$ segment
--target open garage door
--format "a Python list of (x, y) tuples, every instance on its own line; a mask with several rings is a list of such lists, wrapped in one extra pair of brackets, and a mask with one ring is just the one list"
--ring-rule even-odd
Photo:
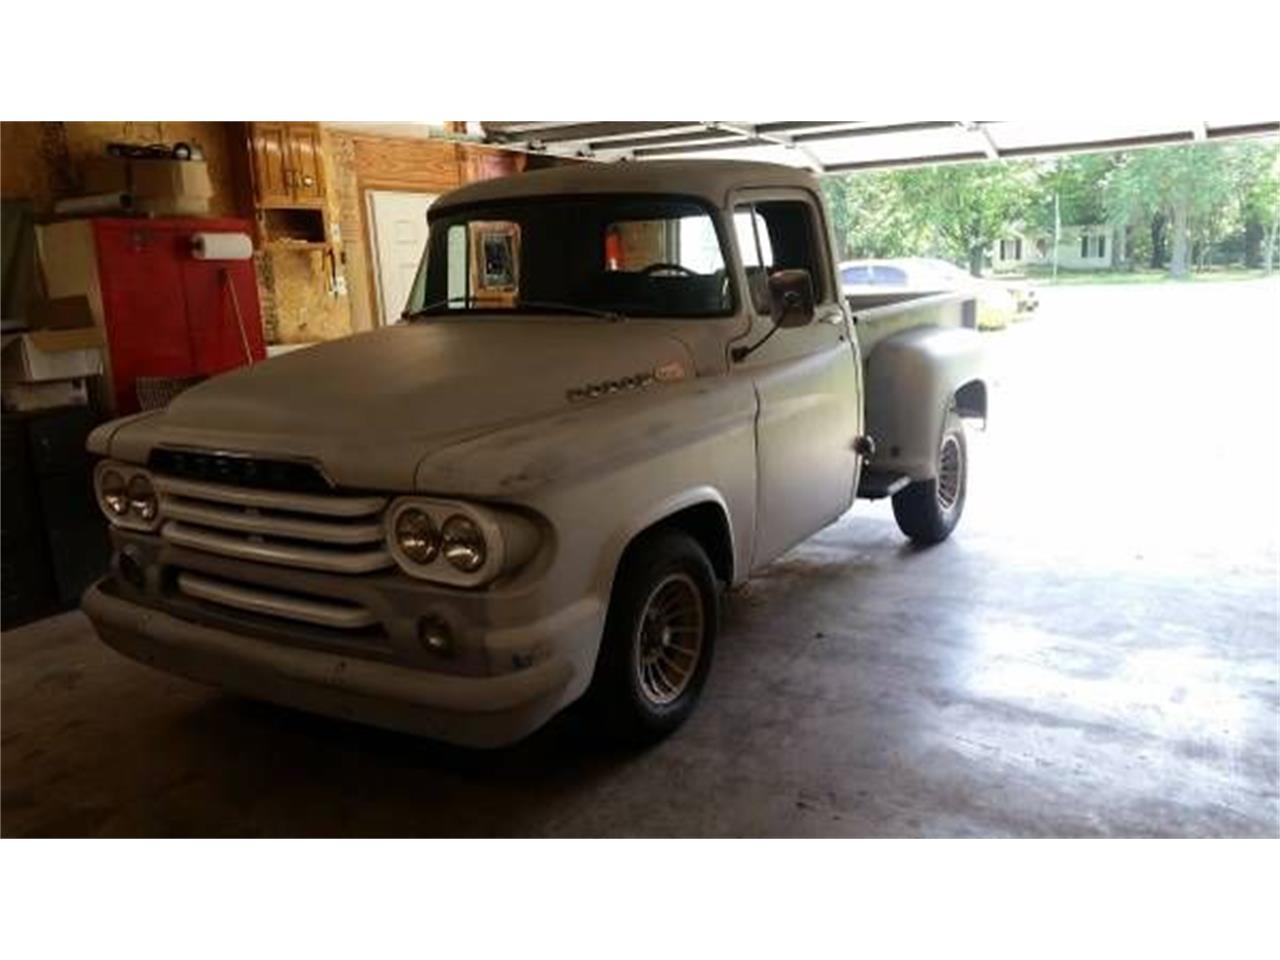
[(877, 168), (1031, 157), (1280, 134), (1280, 121), (1236, 119), (1213, 121), (1106, 120), (1052, 121), (672, 121), (601, 122), (597, 121), (481, 121), (486, 141), (527, 151), (612, 161), (703, 157), (768, 161), (811, 168), (815, 173), (838, 173)]

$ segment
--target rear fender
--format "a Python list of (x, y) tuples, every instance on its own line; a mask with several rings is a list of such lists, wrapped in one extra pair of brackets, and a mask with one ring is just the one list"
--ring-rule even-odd
[(953, 410), (964, 417), (986, 417), (987, 397), (981, 336), (970, 329), (923, 327), (895, 333), (876, 344), (866, 360), (866, 412), (867, 432), (875, 440), (876, 452), (871, 467), (921, 480), (934, 478), (935, 455), (947, 413)]

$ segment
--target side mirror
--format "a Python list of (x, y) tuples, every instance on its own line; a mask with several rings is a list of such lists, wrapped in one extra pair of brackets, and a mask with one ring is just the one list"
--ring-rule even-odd
[(794, 328), (806, 326), (813, 321), (815, 314), (814, 290), (810, 273), (803, 269), (784, 269), (771, 275), (768, 282), (771, 301), (771, 315), (775, 326), (783, 328)]

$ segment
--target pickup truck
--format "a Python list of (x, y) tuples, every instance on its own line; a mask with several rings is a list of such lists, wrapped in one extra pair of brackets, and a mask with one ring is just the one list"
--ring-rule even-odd
[(972, 302), (956, 295), (843, 297), (818, 183), (807, 172), (766, 164), (716, 161), (565, 166), (464, 186), (431, 206), (427, 248), (402, 322), (227, 373), (185, 391), (164, 408), (105, 423), (91, 434), (96, 496), (112, 528), (112, 569), (84, 595), (83, 608), (106, 643), (145, 664), (250, 696), (470, 746), (497, 747), (525, 736), (575, 701), (613, 735), (633, 741), (656, 740), (691, 713), (707, 678), (718, 638), (722, 593), (847, 512), (856, 497), (891, 497), (899, 528), (917, 544), (937, 544), (953, 531), (964, 509), (968, 466), (963, 418), (986, 418), (987, 396)]

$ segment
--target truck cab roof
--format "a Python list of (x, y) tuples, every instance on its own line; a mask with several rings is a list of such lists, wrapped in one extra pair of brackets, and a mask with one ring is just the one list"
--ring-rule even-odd
[(675, 194), (696, 197), (718, 207), (724, 205), (731, 190), (749, 187), (796, 187), (817, 192), (819, 183), (808, 171), (772, 163), (723, 160), (578, 163), (474, 183), (447, 194), (432, 204), (429, 216), (434, 217), (446, 210), (481, 203), (528, 197), (623, 193), (654, 194)]

